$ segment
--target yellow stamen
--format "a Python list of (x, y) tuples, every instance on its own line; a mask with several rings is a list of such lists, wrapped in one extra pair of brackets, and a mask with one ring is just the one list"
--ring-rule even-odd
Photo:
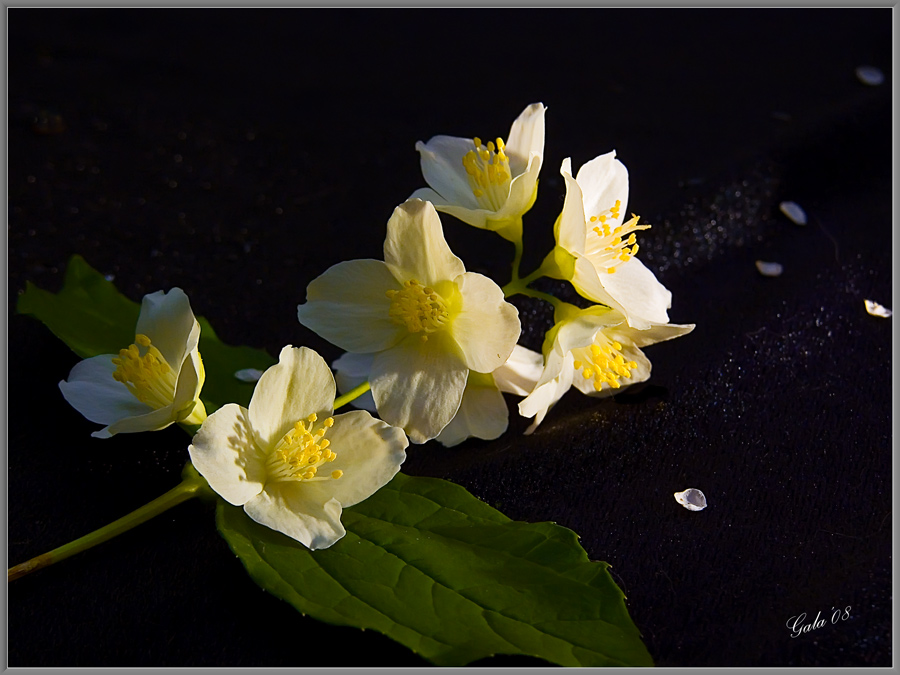
[(599, 214), (590, 217), (589, 223), (599, 222), (600, 225), (589, 227), (585, 250), (585, 254), (591, 261), (598, 271), (605, 270), (609, 274), (615, 273), (618, 264), (627, 263), (637, 254), (639, 248), (636, 238), (635, 231), (649, 229), (651, 225), (640, 225), (638, 216), (633, 214), (630, 221), (611, 227), (606, 220), (618, 220), (621, 203), (618, 199), (612, 208)]
[(485, 147), (480, 138), (476, 137), (473, 139), (474, 149), (466, 153), (462, 160), (467, 176), (469, 184), (478, 203), (482, 208), (494, 211), (499, 210), (505, 203), (508, 197), (511, 174), (509, 167), (509, 159), (505, 152), (505, 144), (501, 138), (496, 138), (496, 143), (489, 141)]
[(627, 380), (632, 378), (632, 370), (637, 368), (637, 363), (631, 359), (627, 361), (621, 353), (623, 347), (621, 343), (610, 339), (601, 331), (595, 336), (594, 341), (591, 345), (573, 350), (575, 371), (580, 371), (584, 379), (593, 379), (593, 389), (600, 392), (605, 384), (608, 388), (617, 389), (624, 385), (619, 380)]
[(135, 343), (120, 351), (118, 357), (112, 359), (112, 363), (117, 366), (112, 375), (115, 380), (124, 384), (137, 399), (155, 409), (159, 409), (173, 403), (177, 379), (177, 375), (165, 358), (146, 335), (138, 334), (135, 338)]
[(334, 461), (338, 455), (330, 449), (330, 441), (323, 438), (327, 430), (333, 426), (334, 420), (330, 417), (323, 421), (322, 426), (313, 433), (313, 426), (318, 416), (314, 413), (304, 420), (298, 421), (282, 438), (267, 459), (268, 479), (273, 482), (294, 481), (317, 481), (341, 478), (343, 471), (335, 470), (328, 476), (323, 477), (317, 476), (318, 469), (325, 463)]
[(392, 301), (389, 310), (389, 315), (392, 321), (407, 328), (410, 333), (424, 333), (421, 337), (422, 341), (427, 341), (427, 335), (443, 328), (449, 317), (444, 299), (430, 287), (423, 287), (417, 280), (413, 279), (405, 282), (401, 290), (390, 290), (386, 292), (387, 297)]

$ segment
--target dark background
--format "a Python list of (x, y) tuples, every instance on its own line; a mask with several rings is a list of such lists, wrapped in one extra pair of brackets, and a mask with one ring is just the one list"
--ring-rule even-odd
[[(307, 283), (339, 260), (380, 256), (385, 224), (393, 208), (423, 184), (414, 143), (437, 134), (506, 138), (511, 121), (532, 101), (547, 104), (545, 159), (538, 202), (526, 218), (524, 274), (532, 270), (552, 244), (551, 226), (564, 198), (559, 162), (571, 155), (574, 167), (614, 148), (631, 173), (630, 209), (655, 226), (641, 235), (641, 258), (673, 293), (672, 322), (698, 324), (692, 335), (646, 349), (655, 369), (650, 381), (603, 402), (570, 391), (532, 437), (521, 436), (527, 422), (513, 414), (508, 432), (497, 441), (411, 447), (406, 472), (452, 479), (517, 520), (551, 520), (576, 530), (591, 558), (608, 561), (656, 663), (663, 666), (891, 666), (891, 321), (866, 315), (865, 297), (891, 307), (891, 10), (77, 10), (10, 9), (9, 14), (9, 341), (8, 564), (16, 564), (104, 525), (175, 486), (187, 455), (183, 430), (93, 440), (90, 424), (64, 402), (56, 385), (78, 360), (36, 320), (13, 313), (26, 281), (58, 291), (68, 257), (78, 252), (132, 298), (179, 285), (226, 342), (263, 347), (275, 356), (284, 344), (309, 345), (331, 362), (340, 352), (297, 323)], [(110, 542), (7, 586), (9, 666), (400, 666), (426, 663), (380, 634), (318, 624), (257, 588), (214, 529), (213, 506), (195, 499)], [(468, 267), (505, 283), (513, 250), (499, 238), (444, 217), (446, 237)], [(550, 314), (539, 302), (519, 301), (526, 345), (538, 349)], [(824, 627), (793, 640), (785, 623), (800, 613), (830, 618)], [(689, 487), (703, 489), (710, 507), (696, 514), (679, 507), (671, 493)], [(804, 228), (789, 222), (777, 209), (782, 199), (800, 202), (811, 218)], [(859, 83), (853, 70), (864, 63), (882, 68), (888, 80), (878, 88)], [(763, 278), (753, 266), (756, 259), (782, 262), (782, 277)], [(478, 665), (540, 665), (538, 660), (500, 656)], [(850, 619), (831, 625), (832, 608), (850, 606)], [(563, 283), (540, 286), (570, 298)]]

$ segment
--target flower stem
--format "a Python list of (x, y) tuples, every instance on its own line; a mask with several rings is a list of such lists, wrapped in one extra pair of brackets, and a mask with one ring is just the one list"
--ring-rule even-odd
[(513, 242), (515, 248), (514, 257), (512, 264), (512, 270), (510, 284), (516, 284), (519, 280), (519, 271), (524, 247), (522, 238), (521, 237)]
[(333, 409), (336, 410), (341, 407), (354, 400), (363, 394), (370, 390), (370, 383), (366, 381), (351, 390), (345, 394), (335, 399)]
[(554, 306), (554, 308), (558, 307), (562, 301), (552, 295), (524, 287), (516, 292), (527, 296), (544, 300)]
[(127, 515), (82, 537), (32, 559), (8, 569), (8, 582), (17, 579), (34, 571), (65, 559), (79, 552), (89, 549), (114, 537), (195, 496), (206, 486), (206, 481), (198, 475), (187, 477), (176, 487)]

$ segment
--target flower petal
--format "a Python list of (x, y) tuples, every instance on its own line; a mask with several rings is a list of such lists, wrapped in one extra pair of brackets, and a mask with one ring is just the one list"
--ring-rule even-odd
[(336, 459), (320, 467), (320, 475), (338, 470), (344, 473), (339, 479), (312, 482), (303, 485), (312, 498), (323, 503), (332, 497), (338, 500), (343, 507), (351, 506), (364, 500), (390, 481), (397, 473), (406, 457), (407, 439), (402, 429), (391, 426), (364, 411), (353, 411), (334, 416), (334, 424), (327, 434), (330, 444), (329, 448), (337, 455)]
[(139, 401), (124, 385), (112, 378), (117, 366), (112, 363), (113, 355), (100, 355), (80, 361), (70, 370), (69, 379), (58, 384), (64, 397), (75, 409), (92, 422), (103, 424), (109, 424), (126, 417), (140, 416), (152, 411), (150, 406)]
[(427, 143), (417, 142), (415, 148), (420, 154), (421, 169), (426, 182), (442, 198), (434, 204), (454, 204), (477, 210), (478, 205), (468, 181), (463, 161), (464, 156), (475, 147), (473, 139), (440, 135), (431, 138)]
[(566, 157), (563, 161), (560, 172), (566, 182), (566, 194), (563, 208), (560, 216), (557, 234), (557, 243), (564, 249), (572, 254), (581, 254), (585, 251), (586, 231), (586, 220), (583, 202), (583, 192), (575, 179), (571, 174), (571, 159)]
[(592, 307), (585, 310), (580, 311), (574, 319), (563, 323), (559, 328), (554, 345), (553, 352), (561, 354), (566, 354), (574, 349), (589, 346), (598, 330), (620, 325), (624, 322), (624, 317), (621, 313), (601, 307)]
[[(411, 198), (396, 208), (387, 224), (387, 234), (384, 244), (384, 259), (386, 265), (396, 279), (401, 282), (414, 279), (426, 286), (432, 286), (442, 281), (452, 280), (466, 271), (463, 262), (453, 254), (445, 240), (440, 219), (432, 203)], [(349, 348), (348, 351), (363, 351)]]
[(173, 406), (167, 406), (139, 416), (126, 417), (109, 424), (105, 429), (92, 433), (92, 437), (106, 438), (119, 433), (132, 433), (161, 430), (175, 423)]
[(248, 410), (230, 402), (207, 417), (188, 449), (193, 464), (197, 470), (207, 481), (213, 490), (233, 505), (242, 505), (262, 491), (266, 481), (265, 457), (255, 443)]
[(667, 309), (671, 307), (672, 294), (640, 260), (634, 258), (619, 266), (614, 274), (606, 274), (602, 280), (602, 286), (621, 308), (631, 326), (641, 329), (647, 327), (649, 323), (664, 324), (669, 321)]
[(534, 421), (524, 433), (531, 434), (543, 420), (549, 409), (559, 401), (572, 385), (575, 372), (573, 364), (574, 360), (571, 352), (564, 355), (553, 353), (549, 358), (545, 374), (551, 377), (543, 377), (532, 393), (521, 401), (518, 406), (520, 414), (524, 417), (535, 417)]
[(504, 398), (499, 389), (494, 386), (483, 386), (471, 383), (476, 379), (470, 375), (458, 412), (437, 437), (438, 441), (447, 447), (452, 447), (471, 437), (487, 440), (496, 439), (504, 433), (508, 426), (508, 409)]
[(493, 212), (482, 208), (471, 209), (451, 204), (435, 204), (435, 209), (442, 213), (446, 213), (472, 226), (482, 229), (490, 229), (490, 224), (487, 217), (493, 215)]
[(453, 317), (450, 327), (453, 337), (464, 354), (466, 366), (475, 371), (483, 373), (491, 372), (505, 363), (513, 349), (520, 334), (521, 328), (517, 309), (505, 300), (501, 289), (491, 279), (476, 273), (464, 273), (455, 280), (461, 295), (462, 303), (459, 313)]
[(527, 107), (512, 124), (506, 144), (505, 152), (508, 156), (511, 173), (515, 176), (524, 172), (533, 153), (541, 157), (544, 151), (545, 137), (545, 115), (546, 107), (541, 103), (533, 103)]
[(433, 203), (437, 209), (438, 205), (442, 205), (445, 201), (443, 197), (432, 189), (427, 187), (418, 189), (407, 199), (419, 199), (423, 201), (428, 201)]
[(321, 417), (326, 417), (331, 414), (335, 393), (335, 383), (331, 372), (323, 358), (313, 350), (304, 347), (294, 348), (289, 345), (282, 349), (279, 358), (279, 363), (267, 369), (258, 382), (252, 396), (249, 409), (249, 418), (258, 446), (267, 454), (294, 424), (314, 413)]
[[(671, 301), (671, 294), (637, 258), (619, 266), (614, 274), (599, 273), (587, 258), (581, 257), (576, 260), (575, 271), (572, 282), (579, 294), (592, 301), (606, 305), (623, 314), (631, 326), (638, 329), (646, 329), (654, 323), (664, 323), (668, 321), (667, 309)], [(651, 314), (653, 318), (647, 317), (642, 314)]]
[(179, 421), (191, 414), (193, 408), (190, 404), (198, 399), (203, 384), (204, 372), (201, 358), (196, 348), (187, 354), (177, 379), (173, 403), (173, 409)]
[(177, 286), (168, 292), (158, 291), (144, 296), (135, 332), (149, 337), (152, 343), (162, 354), (173, 369), (179, 369), (187, 354), (198, 345), (200, 330), (193, 313), (187, 295)]
[(280, 532), (300, 542), (312, 550), (327, 548), (344, 536), (346, 532), (340, 520), (342, 510), (341, 505), (335, 498), (323, 503), (315, 499), (315, 491), (304, 490), (309, 486), (301, 482), (286, 481), (267, 484), (264, 490), (244, 504), (244, 510), (254, 521)]
[(497, 386), (501, 392), (511, 393), (521, 396), (526, 396), (532, 392), (543, 371), (543, 355), (517, 344), (504, 365), (493, 371), (492, 375)]
[(507, 198), (502, 207), (494, 214), (488, 213), (486, 228), (491, 229), (499, 229), (492, 222), (502, 223), (507, 220), (511, 220), (519, 218), (530, 209), (536, 198), (536, 186), (543, 159), (539, 156), (532, 156), (523, 173), (514, 176), (511, 181)]
[[(334, 375), (338, 390), (343, 395), (369, 379), (375, 354), (356, 354), (347, 352), (332, 363)], [(376, 406), (370, 390), (351, 401), (352, 406), (376, 413)]]
[(618, 199), (621, 203), (620, 210), (623, 215), (627, 213), (627, 205), (629, 194), (628, 172), (623, 163), (616, 159), (615, 150), (597, 157), (583, 165), (577, 173), (576, 180), (581, 189), (584, 196), (584, 210), (587, 217), (597, 215), (611, 208)]
[(695, 328), (695, 324), (673, 324), (655, 325), (643, 330), (635, 329), (621, 324), (610, 328), (605, 331), (610, 336), (623, 342), (633, 343), (637, 347), (643, 347), (682, 336), (688, 334)]
[(440, 332), (432, 335), (425, 343), (416, 335), (411, 335), (393, 349), (376, 354), (370, 379), (373, 396), (382, 419), (394, 426), (403, 428), (414, 443), (422, 443), (436, 437), (455, 415), (459, 407), (469, 371), (450, 336)]
[(306, 304), (298, 306), (298, 316), (300, 323), (344, 350), (355, 352), (374, 352), (389, 348), (398, 342), (406, 331), (388, 318), (391, 300), (385, 295), (386, 291), (399, 288), (398, 283), (384, 262), (365, 259), (341, 262), (331, 267), (308, 285)]

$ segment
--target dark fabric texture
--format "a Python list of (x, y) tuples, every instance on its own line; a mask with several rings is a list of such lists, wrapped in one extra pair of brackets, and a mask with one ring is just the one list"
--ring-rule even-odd
[[(558, 166), (569, 155), (575, 167), (614, 148), (631, 173), (629, 209), (654, 226), (640, 235), (640, 258), (674, 294), (670, 320), (698, 326), (691, 335), (645, 349), (654, 367), (650, 380), (602, 402), (571, 390), (531, 437), (510, 396), (510, 428), (499, 440), (411, 446), (405, 472), (454, 480), (516, 520), (557, 522), (576, 531), (592, 559), (607, 561), (654, 659), (661, 666), (891, 666), (891, 320), (867, 315), (864, 298), (892, 307), (891, 10), (61, 10), (8, 11), (8, 307), (8, 564), (13, 565), (76, 538), (144, 504), (177, 484), (188, 453), (183, 430), (93, 439), (94, 426), (66, 404), (56, 386), (78, 359), (36, 320), (14, 313), (26, 281), (58, 291), (69, 256), (80, 253), (131, 298), (179, 285), (225, 341), (278, 351), (286, 344), (313, 347), (331, 363), (341, 352), (296, 322), (309, 281), (342, 259), (380, 258), (387, 218), (423, 182), (414, 143), (437, 134), (502, 137), (523, 107), (538, 100), (547, 105), (545, 160), (537, 203), (525, 219), (524, 274), (535, 268), (552, 245), (552, 226), (566, 193)], [(420, 666), (428, 663), (379, 634), (319, 624), (258, 589), (216, 531), (212, 504), (192, 500), (110, 542), (8, 585), (8, 666)], [(512, 246), (445, 216), (445, 237), (470, 270), (507, 282)], [(546, 304), (518, 297), (525, 345), (537, 350), (552, 318)], [(691, 487), (704, 490), (710, 506), (695, 514), (676, 504), (672, 493)], [(785, 623), (801, 613), (828, 618), (824, 626), (795, 638)], [(880, 67), (888, 78), (880, 87), (861, 84), (853, 71), (864, 64)], [(794, 225), (778, 209), (782, 200), (797, 201), (810, 216), (807, 226)], [(542, 665), (536, 658), (496, 656), (477, 666)], [(782, 262), (781, 277), (760, 276), (755, 260)], [(541, 281), (537, 287), (578, 302), (562, 282)], [(834, 609), (850, 607), (847, 620), (831, 623)]]

